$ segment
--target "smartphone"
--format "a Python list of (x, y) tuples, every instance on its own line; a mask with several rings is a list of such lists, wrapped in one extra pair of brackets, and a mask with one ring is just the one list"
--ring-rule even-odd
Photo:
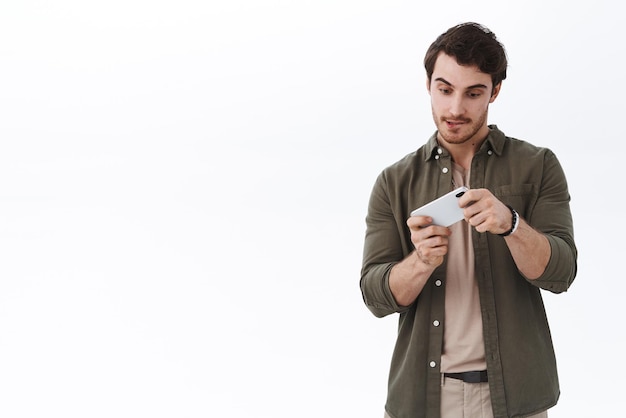
[(433, 220), (432, 224), (447, 227), (463, 219), (463, 209), (459, 207), (458, 200), (469, 189), (463, 186), (462, 186), (442, 196), (411, 212), (411, 216), (430, 216)]

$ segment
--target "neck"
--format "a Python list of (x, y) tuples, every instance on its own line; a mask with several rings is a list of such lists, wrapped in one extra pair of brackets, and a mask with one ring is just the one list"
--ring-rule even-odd
[(452, 160), (466, 170), (470, 170), (472, 160), (474, 156), (478, 151), (488, 135), (489, 131), (485, 125), (486, 130), (478, 133), (472, 137), (460, 143), (451, 143), (446, 141), (438, 134), (438, 141), (440, 145), (447, 149), (451, 156)]

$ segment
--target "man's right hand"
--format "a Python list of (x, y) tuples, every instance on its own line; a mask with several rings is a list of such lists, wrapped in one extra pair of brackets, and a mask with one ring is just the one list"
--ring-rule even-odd
[(417, 257), (425, 264), (429, 266), (433, 269), (442, 264), (444, 257), (448, 251), (448, 238), (451, 233), (450, 229), (446, 227), (436, 225), (432, 225), (432, 218), (425, 216), (413, 216), (406, 221), (411, 233), (411, 240), (416, 250)]
[(411, 241), (416, 249), (391, 269), (389, 280), (390, 289), (397, 303), (401, 306), (407, 306), (413, 303), (423, 288), (432, 273), (443, 261), (448, 251), (448, 238), (451, 233), (450, 228), (432, 225), (432, 218), (424, 216), (413, 216), (406, 221), (411, 233)]

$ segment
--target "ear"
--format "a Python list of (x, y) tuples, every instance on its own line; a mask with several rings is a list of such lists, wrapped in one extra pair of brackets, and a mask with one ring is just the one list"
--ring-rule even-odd
[(498, 85), (497, 84), (493, 90), (489, 103), (493, 103), (497, 97), (500, 91), (502, 84), (502, 82), (501, 81)]

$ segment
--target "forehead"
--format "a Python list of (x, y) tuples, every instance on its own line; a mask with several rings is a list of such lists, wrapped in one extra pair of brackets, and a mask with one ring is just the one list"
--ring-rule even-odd
[(490, 75), (480, 71), (476, 65), (459, 65), (455, 58), (441, 52), (436, 60), (432, 76), (432, 82), (442, 79), (456, 88), (467, 88), (471, 86), (483, 85), (489, 87), (492, 85), (492, 80)]

